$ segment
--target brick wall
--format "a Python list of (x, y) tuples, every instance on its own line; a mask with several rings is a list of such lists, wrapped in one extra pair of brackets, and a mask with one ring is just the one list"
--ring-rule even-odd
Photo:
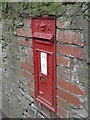
[[(65, 22), (62, 23), (61, 21), (57, 19), (56, 22), (57, 22), (56, 25), (57, 26), (56, 30), (57, 44), (56, 43), (57, 49), (57, 54), (56, 52), (57, 59), (57, 77), (56, 75), (57, 81), (56, 97), (57, 101), (57, 112), (53, 114), (56, 116), (54, 117), (58, 116), (61, 118), (68, 118), (72, 116), (74, 115), (72, 114), (79, 114), (77, 115), (82, 117), (84, 116), (83, 115), (79, 113), (84, 112), (82, 113), (86, 115), (83, 117), (88, 117), (87, 116), (85, 109), (85, 103), (87, 99), (86, 100), (85, 92), (85, 88), (81, 82), (79, 80), (78, 74), (78, 70), (77, 70), (79, 66), (78, 63), (78, 61), (82, 63), (84, 61), (85, 63), (86, 57), (87, 59), (84, 47), (86, 43), (85, 42), (83, 38), (83, 35), (79, 29), (79, 31), (75, 30), (68, 30), (62, 27), (65, 25)], [(33, 57), (32, 39), (31, 36), (31, 19), (24, 19), (24, 24), (23, 28), (17, 28), (18, 42), (21, 48), (22, 46), (24, 47), (24, 51), (20, 51), (24, 53), (21, 54), (24, 54), (24, 58), (22, 59), (21, 60), (20, 65), (21, 71), (21, 75), (26, 78), (27, 78), (27, 84), (28, 88), (27, 92), (34, 100), (34, 86), (34, 76)], [(36, 102), (39, 104), (40, 104), (39, 109), (43, 109), (41, 110), (47, 113), (51, 118), (52, 114), (52, 111), (50, 110), (40, 103)], [(75, 110), (75, 111), (73, 110), (74, 108)], [(71, 112), (74, 111), (74, 113)]]
[[(73, 4), (68, 3), (64, 4), (64, 2), (61, 7), (57, 9), (60, 14), (56, 16), (54, 15), (56, 18), (56, 62), (57, 60), (56, 67), (56, 74), (57, 72), (56, 79), (56, 104), (57, 110), (55, 113), (50, 110), (42, 104), (35, 100), (35, 96), (34, 75), (33, 53), (32, 42), (31, 29), (32, 31), (31, 24), (31, 20), (32, 14), (30, 17), (28, 12), (26, 12), (26, 16), (23, 15), (23, 20), (21, 21), (15, 21), (15, 24), (17, 24), (16, 32), (12, 32), (12, 29), (9, 28), (12, 23), (9, 18), (3, 20), (3, 30), (2, 43), (3, 61), (4, 65), (3, 70), (3, 78), (2, 76), (3, 82), (3, 95), (2, 106), (3, 110), (8, 117), (11, 118), (84, 118), (88, 117), (88, 21), (86, 17), (84, 16), (85, 12), (82, 12), (87, 9), (87, 5), (83, 3), (81, 6), (76, 5), (75, 7)], [(43, 14), (41, 10), (40, 12), (41, 16), (43, 16)], [(40, 16), (40, 15), (36, 15), (37, 11), (36, 10), (35, 16)], [(49, 16), (49, 13), (47, 13), (47, 16)], [(38, 8), (38, 5), (35, 6)], [(22, 15), (22, 13), (19, 14)]]
[[(62, 29), (65, 24), (65, 22), (62, 23), (61, 21), (57, 20), (57, 66), (58, 64), (57, 69), (57, 115), (61, 117), (67, 118), (74, 115), (71, 113), (72, 109), (72, 106), (74, 106), (73, 109), (75, 109), (79, 112), (73, 114), (78, 114), (78, 117), (80, 117), (79, 114), (80, 116), (79, 110), (81, 113), (81, 111), (85, 114), (83, 110), (84, 109), (85, 101), (85, 89), (81, 83), (80, 82), (78, 77), (77, 68), (79, 67), (78, 64), (77, 65), (79, 59), (80, 62), (85, 61), (86, 57), (86, 54), (84, 48), (85, 42), (82, 37), (83, 37), (83, 33), (82, 35), (81, 31), (72, 30), (68, 30), (64, 28), (64, 30), (62, 30)], [(77, 64), (76, 62), (73, 61), (77, 61)]]

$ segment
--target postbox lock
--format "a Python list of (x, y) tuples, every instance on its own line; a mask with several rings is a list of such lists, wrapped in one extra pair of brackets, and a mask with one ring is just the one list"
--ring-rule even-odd
[(47, 77), (44, 75), (40, 74), (40, 81), (44, 83), (46, 83), (46, 81)]

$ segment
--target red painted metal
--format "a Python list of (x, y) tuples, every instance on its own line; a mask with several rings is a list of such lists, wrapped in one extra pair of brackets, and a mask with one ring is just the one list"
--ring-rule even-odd
[(34, 67), (35, 86), (35, 96), (36, 100), (37, 100), (46, 106), (50, 109), (55, 112), (56, 110), (56, 40), (55, 35), (56, 37), (55, 29), (56, 23), (55, 18), (51, 17), (33, 17), (31, 22), (32, 24), (32, 31), (33, 49)]

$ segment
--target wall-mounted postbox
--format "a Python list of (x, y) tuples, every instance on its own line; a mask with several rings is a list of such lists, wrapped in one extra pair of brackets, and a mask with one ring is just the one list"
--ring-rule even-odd
[(35, 96), (36, 100), (37, 100), (46, 106), (53, 111), (57, 110), (56, 109), (56, 100), (55, 96), (56, 84), (55, 86), (56, 80), (56, 64), (55, 55), (56, 47), (55, 30), (55, 18), (51, 17), (33, 17), (32, 20), (32, 31), (33, 49), (34, 67), (35, 85)]

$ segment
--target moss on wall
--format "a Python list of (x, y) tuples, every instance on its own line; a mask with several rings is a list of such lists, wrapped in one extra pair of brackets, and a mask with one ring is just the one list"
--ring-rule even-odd
[[(89, 17), (88, 8), (86, 8), (85, 3), (79, 3), (75, 2), (77, 3), (73, 2), (69, 3), (68, 1), (68, 3), (60, 2), (24, 2), (26, 3), (22, 2), (14, 2), (16, 3), (12, 2), (13, 3), (8, 2), (4, 2), (3, 4), (2, 2), (2, 8), (1, 6), (3, 18), (9, 18), (13, 20), (13, 21), (18, 19), (22, 19), (24, 16), (24, 18), (28, 18), (32, 16), (36, 17), (39, 16), (51, 16), (60, 17), (61, 15), (65, 15), (67, 18), (70, 17), (78, 15), (80, 11), (80, 15), (82, 10), (82, 14), (87, 17), (88, 15)], [(69, 13), (72, 13), (70, 14), (66, 14), (68, 15), (63, 14), (67, 11), (69, 11)], [(88, 4), (87, 2), (86, 5)], [(84, 7), (82, 7), (83, 5)], [(83, 8), (83, 10), (81, 9)]]
[[(51, 15), (55, 15), (53, 16), (57, 15), (57, 11), (60, 6), (62, 3), (56, 2), (38, 2), (26, 3), (20, 2), (22, 3), (2, 3), (2, 10), (4, 14), (7, 13), (8, 13), (10, 16), (13, 11), (12, 17), (14, 17), (14, 18), (18, 16), (19, 15), (23, 16), (23, 13), (26, 17), (30, 17), (30, 14), (32, 14), (32, 16), (41, 16), (45, 15), (46, 16)], [(17, 12), (17, 16), (15, 15)], [(13, 12), (14, 11), (16, 12)]]
[[(55, 3), (55, 2), (51, 2), (51, 3), (47, 2), (46, 3), (42, 2), (41, 3), (35, 3), (35, 5), (38, 5), (36, 7), (33, 7), (31, 8), (31, 11), (33, 16), (56, 16), (57, 15), (58, 8), (60, 7), (61, 3)], [(32, 3), (32, 7), (34, 3)], [(37, 7), (38, 6), (38, 7)]]

